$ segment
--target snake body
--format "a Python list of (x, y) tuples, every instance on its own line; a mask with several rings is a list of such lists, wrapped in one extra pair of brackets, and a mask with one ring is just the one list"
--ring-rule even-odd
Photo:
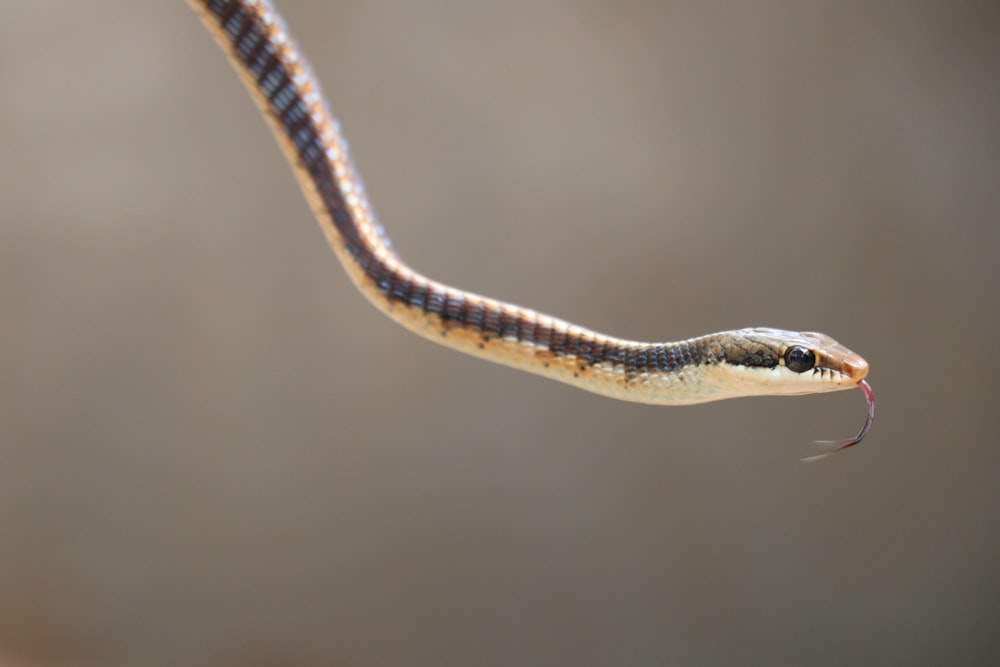
[(705, 335), (676, 342), (647, 343), (611, 337), (529, 309), (441, 284), (411, 269), (397, 255), (371, 209), (337, 123), (328, 108), (317, 81), (274, 8), (265, 0), (188, 0), (234, 66), (270, 126), (330, 244), (357, 288), (380, 310), (411, 331), (462, 352), (554, 379), (589, 391), (619, 399), (652, 404), (691, 404), (741, 396), (805, 394), (863, 387), (873, 410), (870, 388), (864, 380), (869, 367), (862, 358), (824, 334), (765, 328), (748, 328)]

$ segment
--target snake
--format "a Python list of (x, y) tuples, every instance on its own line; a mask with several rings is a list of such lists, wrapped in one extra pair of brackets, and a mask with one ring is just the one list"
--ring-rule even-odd
[(536, 374), (611, 398), (656, 405), (687, 405), (747, 396), (808, 394), (862, 388), (868, 404), (867, 420), (856, 436), (844, 440), (816, 441), (824, 450), (810, 461), (857, 444), (866, 436), (874, 418), (875, 398), (866, 378), (870, 367), (863, 358), (825, 334), (756, 327), (720, 332), (673, 342), (643, 342), (613, 337), (524, 307), (442, 284), (421, 274), (402, 261), (373, 212), (339, 126), (310, 67), (272, 4), (266, 0), (187, 0), (237, 72), (270, 127), (332, 249), (358, 290), (381, 312), (418, 335), (464, 353)]

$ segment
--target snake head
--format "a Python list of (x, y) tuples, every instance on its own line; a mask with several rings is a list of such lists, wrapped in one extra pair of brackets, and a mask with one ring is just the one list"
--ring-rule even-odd
[(796, 332), (767, 328), (749, 328), (731, 332), (721, 343), (720, 357), (730, 373), (739, 377), (741, 384), (756, 384), (756, 393), (779, 395), (792, 395), (842, 390), (854, 388), (868, 375), (868, 363), (860, 356), (826, 335), (814, 332)]
[(740, 381), (735, 384), (747, 395), (752, 393), (778, 395), (792, 395), (860, 388), (865, 395), (868, 405), (866, 421), (856, 436), (848, 439), (816, 442), (821, 451), (816, 456), (808, 457), (803, 461), (815, 461), (857, 444), (866, 436), (874, 420), (875, 404), (873, 392), (866, 380), (869, 368), (864, 359), (828, 336), (814, 332), (794, 332), (763, 328), (732, 331), (731, 336), (721, 341), (721, 358), (729, 376), (736, 376)]

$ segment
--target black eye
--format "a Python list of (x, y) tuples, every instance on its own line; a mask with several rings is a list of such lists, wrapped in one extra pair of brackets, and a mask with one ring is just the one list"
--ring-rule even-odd
[(784, 357), (786, 367), (792, 371), (797, 373), (801, 373), (812, 369), (815, 363), (815, 354), (809, 349), (799, 346), (792, 346), (786, 350)]

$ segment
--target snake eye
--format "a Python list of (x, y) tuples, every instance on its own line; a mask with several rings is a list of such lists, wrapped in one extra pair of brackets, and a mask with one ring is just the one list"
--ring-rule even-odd
[(784, 358), (786, 367), (790, 370), (796, 373), (801, 373), (809, 370), (813, 368), (816, 360), (814, 352), (804, 347), (798, 346), (792, 346), (785, 351)]

